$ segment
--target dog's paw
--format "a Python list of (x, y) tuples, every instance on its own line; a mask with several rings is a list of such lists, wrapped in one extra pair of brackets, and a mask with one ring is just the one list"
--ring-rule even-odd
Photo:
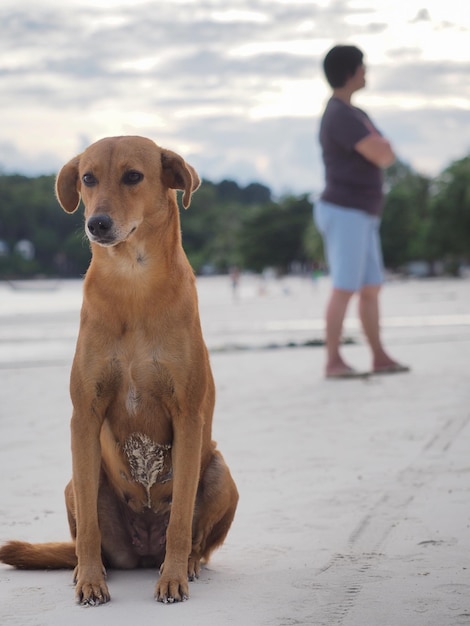
[(166, 604), (185, 601), (189, 598), (189, 591), (188, 578), (186, 572), (178, 573), (170, 568), (165, 568), (164, 571), (162, 566), (160, 579), (157, 583), (155, 591), (155, 599), (158, 601)]
[(190, 582), (200, 577), (199, 576), (201, 567), (201, 563), (200, 559), (191, 555), (188, 562), (188, 578)]
[(76, 602), (83, 606), (95, 606), (106, 603), (110, 600), (110, 596), (107, 585), (104, 578), (105, 574), (104, 568), (77, 568), (74, 573), (75, 593)]

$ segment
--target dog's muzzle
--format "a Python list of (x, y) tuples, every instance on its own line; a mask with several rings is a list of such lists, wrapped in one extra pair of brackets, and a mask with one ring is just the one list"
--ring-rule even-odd
[(87, 235), (91, 241), (104, 245), (110, 245), (115, 242), (114, 225), (112, 218), (108, 215), (102, 214), (90, 217), (87, 221), (86, 226)]

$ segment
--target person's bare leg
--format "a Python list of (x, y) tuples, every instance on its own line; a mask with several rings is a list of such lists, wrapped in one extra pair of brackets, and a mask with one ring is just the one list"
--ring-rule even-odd
[(325, 372), (327, 376), (331, 376), (340, 375), (345, 372), (352, 369), (351, 367), (346, 364), (341, 355), (339, 350), (344, 319), (349, 302), (354, 292), (350, 291), (346, 291), (334, 288), (331, 294), (326, 311), (326, 341), (327, 359)]
[(380, 334), (379, 291), (380, 293), (380, 285), (368, 285), (361, 288), (359, 293), (358, 310), (364, 333), (371, 349), (372, 353), (372, 370), (375, 371), (400, 365), (395, 360), (390, 357), (383, 347)]

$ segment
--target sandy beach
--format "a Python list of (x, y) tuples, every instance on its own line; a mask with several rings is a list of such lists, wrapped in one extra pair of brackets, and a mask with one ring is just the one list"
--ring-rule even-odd
[[(166, 606), (153, 601), (156, 571), (108, 571), (111, 603), (90, 609), (75, 605), (71, 571), (23, 572), (0, 564), (0, 624), (20, 626), (123, 626), (128, 624), (282, 626), (470, 626), (470, 279), (388, 281), (384, 287), (382, 305), (384, 342), (396, 358), (412, 367), (412, 373), (345, 381), (330, 381), (323, 379), (324, 350), (316, 345), (323, 337), (323, 311), (329, 288), (328, 279), (288, 278), (281, 280), (243, 276), (235, 298), (227, 276), (198, 279), (201, 316), (217, 387), (217, 401), (213, 433), (241, 491), (239, 508), (228, 538), (190, 588), (191, 598), (183, 604)], [(62, 491), (70, 477), (69, 419), (72, 411), (67, 387), (77, 332), (81, 294), (79, 281), (63, 281), (54, 290), (15, 290), (0, 282), (0, 542), (10, 539), (44, 541), (69, 539)], [(369, 355), (358, 328), (354, 301), (344, 330), (350, 342), (345, 348), (346, 359), (359, 368), (369, 368)]]

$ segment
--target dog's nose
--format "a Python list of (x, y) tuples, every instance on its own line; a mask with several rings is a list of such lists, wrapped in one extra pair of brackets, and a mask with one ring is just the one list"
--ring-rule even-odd
[(92, 236), (99, 238), (107, 236), (113, 225), (113, 221), (107, 214), (103, 214), (90, 217), (87, 222), (87, 227)]

